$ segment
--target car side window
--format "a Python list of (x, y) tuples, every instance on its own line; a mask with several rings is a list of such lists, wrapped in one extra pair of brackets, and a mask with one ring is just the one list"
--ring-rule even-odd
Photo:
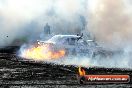
[(64, 39), (63, 44), (69, 44), (69, 38), (65, 38), (67, 39)]
[(75, 43), (76, 39), (74, 38), (70, 38), (68, 39), (69, 45), (75, 45)]

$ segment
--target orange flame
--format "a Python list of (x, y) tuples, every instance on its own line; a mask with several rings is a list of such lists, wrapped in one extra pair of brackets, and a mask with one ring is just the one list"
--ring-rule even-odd
[(80, 76), (84, 76), (86, 73), (84, 69), (80, 67), (79, 67), (78, 71), (79, 69), (79, 74)]
[(22, 56), (26, 58), (30, 58), (35, 60), (38, 61), (42, 61), (48, 59), (57, 59), (63, 57), (65, 54), (65, 50), (61, 49), (63, 50), (54, 51), (50, 50), (50, 46), (48, 45), (39, 45), (41, 46), (31, 48), (23, 51)]

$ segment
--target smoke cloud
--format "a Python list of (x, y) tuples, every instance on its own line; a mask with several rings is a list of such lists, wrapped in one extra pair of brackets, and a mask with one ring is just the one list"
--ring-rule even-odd
[(26, 36), (27, 38), (31, 38), (38, 37), (41, 32), (43, 32), (43, 28), (46, 23), (50, 23), (49, 24), (54, 32), (55, 31), (57, 33), (73, 33), (77, 31), (75, 30), (80, 30), (82, 26), (82, 22), (80, 20), (80, 16), (83, 16), (84, 12), (85, 9), (83, 8), (85, 7), (84, 2), (87, 2), (84, 0), (0, 0), (0, 41), (0, 46), (7, 46), (11, 44), (15, 39), (20, 39)]
[[(88, 31), (93, 35), (97, 41), (105, 47), (110, 47), (113, 49), (123, 48), (127, 45), (131, 45), (132, 33), (131, 29), (132, 17), (132, 13), (131, 4), (132, 4), (131, 0), (99, 0), (101, 1), (95, 0), (44, 0), (0, 0), (0, 38), (1, 38), (0, 42), (0, 46), (10, 45), (15, 39), (20, 38), (20, 39), (26, 36), (29, 38), (32, 38), (39, 35), (43, 30), (44, 25), (48, 22), (51, 27), (52, 31), (55, 31), (57, 35), (58, 34), (60, 33), (67, 34), (71, 34), (76, 33), (84, 27), (83, 23), (86, 22)], [(86, 21), (82, 22), (81, 17), (87, 18)]]
[(128, 0), (98, 0), (93, 0), (97, 3), (93, 3), (95, 4), (94, 9), (92, 8), (88, 14), (90, 14), (88, 18), (89, 23), (88, 26), (88, 30), (92, 33), (96, 40), (102, 44), (102, 46), (113, 49), (125, 48), (127, 46), (132, 44), (131, 39), (132, 41), (132, 31), (131, 27), (132, 23), (132, 10), (130, 5), (130, 1)]
[[(66, 64), (85, 65), (89, 64), (101, 66), (105, 66), (110, 67), (108, 66), (121, 67), (121, 66), (128, 67), (132, 67), (130, 63), (131, 59), (131, 53), (130, 53), (132, 48), (131, 43), (132, 45), (132, 31), (131, 27), (132, 21), (132, 1), (130, 0), (0, 0), (0, 46), (7, 46), (9, 45), (16, 39), (28, 38), (33, 39), (38, 36), (43, 32), (43, 28), (46, 23), (48, 23), (51, 27), (52, 31), (53, 31), (57, 34), (61, 33), (66, 34), (71, 34), (76, 33), (81, 29), (82, 29), (84, 25), (83, 22), (88, 25), (87, 26), (87, 31), (89, 31), (97, 42), (103, 47), (110, 49), (124, 49), (124, 55), (120, 56), (120, 55), (115, 56), (111, 59), (107, 59), (107, 63), (106, 64), (106, 59), (101, 60), (89, 58), (85, 57), (81, 59), (79, 57), (75, 58), (72, 58), (64, 60), (65, 65)], [(82, 21), (82, 17), (86, 18), (86, 21)]]

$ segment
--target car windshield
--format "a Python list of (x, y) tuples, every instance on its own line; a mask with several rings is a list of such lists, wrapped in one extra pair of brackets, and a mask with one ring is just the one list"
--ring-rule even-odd
[(61, 35), (55, 35), (57, 36), (53, 36), (50, 40), (49, 38), (48, 42), (60, 43), (64, 43), (67, 44), (65, 43), (75, 44), (76, 36), (73, 36), (69, 35), (71, 36), (67, 36), (63, 35), (65, 36)]
[(57, 43), (55, 42), (59, 42), (64, 38), (62, 36), (53, 36), (52, 38), (47, 41), (54, 42)]

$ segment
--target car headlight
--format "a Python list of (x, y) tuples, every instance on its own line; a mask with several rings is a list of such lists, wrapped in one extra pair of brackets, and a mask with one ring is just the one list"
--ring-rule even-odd
[(37, 43), (40, 44), (40, 42)]

